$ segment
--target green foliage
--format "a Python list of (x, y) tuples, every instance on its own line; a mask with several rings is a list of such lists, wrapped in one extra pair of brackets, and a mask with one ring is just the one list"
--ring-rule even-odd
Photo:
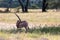
[(42, 34), (46, 33), (55, 34), (60, 34), (60, 25), (56, 26), (49, 26), (51, 27), (45, 26), (42, 28), (41, 27), (37, 29), (36, 28), (32, 29), (29, 30), (30, 33), (44, 33)]
[(33, 4), (33, 6), (32, 4), (30, 8), (34, 9), (35, 8), (39, 8), (37, 5)]
[(59, 0), (49, 0), (47, 1), (48, 5), (49, 10), (50, 9), (55, 8), (55, 9), (59, 7), (60, 9), (60, 5), (58, 4), (60, 4)]
[[(60, 8), (60, 0), (47, 0), (48, 6), (49, 9), (56, 8)], [(32, 3), (32, 2), (33, 1), (29, 2), (29, 8), (34, 8), (32, 9), (37, 8), (42, 8), (42, 1), (40, 1), (36, 0), (39, 2), (35, 3), (36, 2)], [(0, 0), (0, 7), (7, 7), (8, 5), (8, 1), (10, 0)], [(11, 7), (16, 7), (20, 6), (20, 5), (17, 0), (15, 0), (15, 3), (13, 0)], [(2, 1), (2, 2), (1, 3), (1, 1)], [(4, 1), (6, 2), (3, 2)]]
[[(43, 34), (47, 33), (54, 34), (60, 34), (60, 25), (56, 26), (50, 26), (52, 27), (44, 26), (42, 29), (42, 27), (30, 29), (29, 28), (28, 33), (30, 33), (41, 34), (42, 33)], [(4, 29), (0, 30), (0, 32), (3, 32), (7, 33), (5, 32), (12, 33), (23, 32), (25, 32), (25, 29), (19, 30), (14, 29), (8, 30), (2, 30)]]

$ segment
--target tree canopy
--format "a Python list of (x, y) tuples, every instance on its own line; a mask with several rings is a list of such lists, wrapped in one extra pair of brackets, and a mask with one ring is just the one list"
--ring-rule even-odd
[[(29, 0), (29, 4), (28, 8), (42, 8), (42, 0)], [(49, 9), (58, 8), (60, 8), (60, 0), (47, 0), (48, 6)], [(9, 0), (0, 0), (0, 7), (7, 7)], [(19, 7), (20, 6), (18, 0), (12, 0), (12, 5), (10, 6), (15, 7)], [(24, 0), (22, 1), (24, 2)], [(26, 3), (24, 3), (24, 4), (25, 4)]]

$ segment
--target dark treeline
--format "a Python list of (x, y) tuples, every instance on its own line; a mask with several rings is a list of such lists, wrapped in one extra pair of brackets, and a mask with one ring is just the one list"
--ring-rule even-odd
[[(60, 8), (60, 1), (58, 0), (47, 0), (48, 6), (48, 8), (51, 8), (49, 9), (54, 8)], [(38, 1), (29, 1), (29, 8), (34, 8), (32, 9), (37, 8), (42, 8), (42, 1), (40, 0), (36, 0)], [(1, 0), (3, 1), (0, 0), (0, 7), (8, 7), (8, 5), (9, 3), (8, 4), (9, 0)], [(19, 0), (14, 0), (16, 1), (12, 1), (12, 5), (9, 7), (13, 8), (21, 6), (20, 5), (18, 1)]]
[(22, 8), (22, 12), (28, 12), (28, 8), (35, 9), (42, 9), (42, 12), (46, 12), (46, 9), (60, 9), (60, 1), (58, 0), (0, 0), (0, 7), (7, 8), (6, 11), (9, 11), (9, 8), (18, 8), (18, 12), (20, 8)]
[[(60, 0), (47, 0), (48, 6), (48, 8), (60, 8)], [(36, 0), (38, 1), (29, 1), (29, 8), (42, 8), (42, 1), (40, 0)], [(0, 0), (0, 7), (8, 7), (9, 3), (9, 0)], [(13, 8), (21, 6), (20, 5), (18, 1), (18, 0), (13, 1), (15, 0), (11, 1), (12, 3), (13, 4), (9, 7)]]

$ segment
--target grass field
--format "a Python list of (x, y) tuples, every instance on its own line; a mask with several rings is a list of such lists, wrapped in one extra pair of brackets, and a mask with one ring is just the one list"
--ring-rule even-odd
[[(52, 24), (57, 25), (55, 24), (60, 24), (60, 12), (53, 11), (49, 10), (51, 11), (48, 10), (48, 12), (43, 12), (43, 13), (38, 9), (37, 11), (36, 9), (32, 10), (30, 8), (29, 13), (20, 13), (22, 12), (18, 13), (16, 13), (20, 16), (21, 20), (25, 20), (29, 23), (38, 24), (45, 24), (49, 25)], [(3, 40), (60, 40), (60, 34), (56, 34), (44, 33), (40, 33), (39, 31), (36, 33), (23, 33), (25, 32), (19, 33), (10, 33), (6, 32), (8, 33), (2, 32), (0, 32), (0, 39)], [(14, 13), (0, 13), (0, 22), (8, 23), (13, 24), (15, 24), (18, 19), (17, 18)], [(51, 30), (51, 29), (50, 28), (50, 30)], [(58, 29), (57, 28), (57, 30), (58, 30)], [(36, 32), (36, 31), (35, 30), (35, 32)]]
[[(43, 12), (39, 11), (39, 9), (35, 10), (29, 10), (29, 13), (20, 13), (22, 12), (18, 13), (16, 13), (20, 16), (21, 20), (26, 20), (26, 21), (38, 24), (42, 23), (40, 24), (60, 24), (60, 12), (50, 11), (42, 13)], [(17, 19), (18, 20), (14, 13), (0, 13), (0, 22), (4, 22), (8, 23), (6, 22), (11, 23), (16, 23)]]
[(31, 33), (33, 34), (29, 33), (25, 34), (27, 33), (22, 33), (12, 34), (0, 33), (0, 37), (1, 37), (0, 39), (2, 39), (2, 38), (8, 40), (48, 40), (46, 39), (51, 40), (60, 40), (60, 35), (56, 35), (44, 34), (38, 34), (40, 35), (36, 34)]

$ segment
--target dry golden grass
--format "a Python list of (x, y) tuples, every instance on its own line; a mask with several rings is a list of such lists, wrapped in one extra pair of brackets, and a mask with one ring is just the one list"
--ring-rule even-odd
[(1, 37), (6, 40), (40, 40), (44, 39), (53, 40), (60, 40), (60, 35), (56, 35), (44, 34), (35, 34), (31, 33), (33, 34), (29, 33), (20, 33), (14, 34), (2, 33), (0, 31), (0, 37)]
[[(39, 9), (35, 10), (37, 9), (31, 10), (30, 8), (29, 13), (20, 13), (22, 12), (18, 13), (16, 13), (20, 16), (21, 20), (25, 20), (29, 22), (41, 24), (39, 23), (43, 24), (44, 23), (47, 24), (45, 23), (52, 24), (50, 23), (54, 24), (57, 23), (55, 24), (59, 24), (60, 22), (60, 12), (51, 11), (51, 10), (47, 12), (42, 13)], [(17, 19), (18, 20), (14, 13), (0, 13), (0, 22), (15, 23), (16, 23)]]
[[(21, 20), (25, 20), (32, 23), (41, 24), (60, 24), (60, 12), (51, 11), (45, 12), (42, 13), (39, 9), (37, 11), (36, 9), (33, 11), (29, 10), (29, 13), (16, 13), (20, 16)], [(0, 32), (0, 37), (1, 37), (7, 40), (40, 40), (45, 38), (49, 40), (60, 40), (60, 35), (52, 35), (48, 33), (49, 34), (43, 34), (37, 33), (39, 34), (31, 33), (15, 33), (17, 34), (12, 33), (8, 34), (10, 33), (6, 33)], [(16, 23), (17, 19), (18, 20), (14, 13), (0, 13), (0, 22), (12, 23), (10, 24), (15, 23)]]

